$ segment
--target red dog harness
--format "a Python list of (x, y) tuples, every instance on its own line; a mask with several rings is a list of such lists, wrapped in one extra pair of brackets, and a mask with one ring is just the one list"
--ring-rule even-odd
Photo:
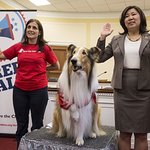
[[(64, 100), (64, 98), (61, 92), (59, 90), (58, 95), (58, 100), (60, 107), (66, 110), (70, 109), (68, 108), (74, 103), (69, 103), (69, 100)], [(91, 100), (92, 99), (95, 104), (96, 102), (96, 95), (94, 91), (91, 96)], [(90, 100), (89, 102), (84, 104), (84, 106), (78, 106), (78, 108), (81, 108), (89, 104)]]

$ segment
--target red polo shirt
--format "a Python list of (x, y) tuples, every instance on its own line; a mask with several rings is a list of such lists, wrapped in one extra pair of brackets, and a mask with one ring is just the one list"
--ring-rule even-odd
[(56, 63), (57, 59), (56, 56), (51, 48), (47, 45), (45, 45), (43, 51), (37, 51), (38, 49), (38, 45), (36, 44), (30, 44), (25, 46), (20, 43), (18, 43), (3, 51), (3, 53), (6, 58), (10, 60), (16, 57), (18, 58), (17, 63), (18, 61), (18, 65), (16, 75), (15, 86), (23, 90), (25, 90), (29, 91), (39, 89), (44, 87), (47, 86), (48, 81), (47, 79), (46, 72), (46, 68), (47, 62), (50, 64)]

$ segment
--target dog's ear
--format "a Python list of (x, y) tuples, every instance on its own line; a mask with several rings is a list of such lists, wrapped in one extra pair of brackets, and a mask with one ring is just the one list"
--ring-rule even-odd
[(71, 53), (73, 52), (76, 47), (74, 44), (70, 44), (68, 47), (68, 52)]
[(67, 57), (70, 58), (71, 57), (73, 52), (76, 47), (74, 44), (70, 44), (67, 49)]
[(90, 58), (94, 60), (94, 61), (98, 63), (99, 61), (100, 50), (101, 51), (98, 47), (92, 47), (91, 49), (90, 47), (89, 54)]

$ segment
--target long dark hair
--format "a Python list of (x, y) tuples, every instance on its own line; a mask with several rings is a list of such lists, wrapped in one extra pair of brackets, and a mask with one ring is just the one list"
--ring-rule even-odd
[(38, 30), (39, 28), (40, 35), (38, 36), (37, 43), (39, 47), (38, 51), (42, 51), (45, 44), (46, 43), (48, 42), (45, 40), (44, 39), (44, 33), (42, 25), (40, 21), (36, 19), (30, 19), (26, 24), (25, 31), (24, 29), (24, 34), (22, 38), (22, 41), (21, 41), (23, 45), (27, 45), (28, 43), (28, 37), (26, 36), (26, 32), (28, 24), (30, 24), (32, 22), (36, 22), (37, 26), (38, 24)]
[(149, 31), (147, 29), (147, 24), (145, 15), (143, 11), (137, 6), (129, 6), (125, 8), (122, 13), (120, 19), (120, 24), (122, 27), (124, 31), (125, 32), (119, 34), (127, 34), (128, 32), (128, 30), (126, 26), (125, 25), (125, 24), (124, 19), (125, 21), (127, 11), (131, 9), (134, 9), (139, 13), (141, 21), (140, 23), (140, 27), (139, 31), (141, 34)]

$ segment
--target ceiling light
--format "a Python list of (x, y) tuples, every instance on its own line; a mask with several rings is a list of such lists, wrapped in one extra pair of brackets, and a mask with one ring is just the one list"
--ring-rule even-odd
[(31, 2), (35, 5), (37, 6), (48, 5), (51, 3), (47, 0), (28, 0)]

